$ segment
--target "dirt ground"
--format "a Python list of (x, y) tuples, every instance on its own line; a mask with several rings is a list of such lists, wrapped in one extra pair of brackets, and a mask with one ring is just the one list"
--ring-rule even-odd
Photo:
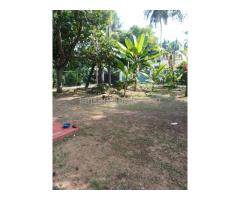
[[(184, 89), (178, 89), (171, 91), (164, 89), (160, 89), (159, 91), (147, 96), (136, 94), (136, 100), (118, 103), (116, 102), (109, 102), (98, 104), (92, 104), (80, 103), (80, 98), (89, 97), (83, 90), (79, 90), (77, 94), (70, 90), (61, 95), (54, 95), (53, 100), (53, 118), (62, 122), (66, 121), (74, 123), (80, 127), (80, 131), (73, 135), (53, 144), (53, 185), (54, 189), (150, 189), (187, 189), (187, 99), (183, 97)], [(177, 125), (170, 124), (177, 121)], [(96, 99), (96, 95), (90, 95)]]

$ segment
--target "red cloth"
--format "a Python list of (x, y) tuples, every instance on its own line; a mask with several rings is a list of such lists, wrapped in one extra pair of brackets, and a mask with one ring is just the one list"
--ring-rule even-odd
[(69, 135), (71, 135), (75, 133), (75, 132), (79, 130), (79, 128), (71, 128), (73, 127), (66, 128), (62, 128), (63, 124), (57, 121), (54, 121), (53, 124), (53, 140), (54, 142), (60, 140), (61, 140), (65, 137)]

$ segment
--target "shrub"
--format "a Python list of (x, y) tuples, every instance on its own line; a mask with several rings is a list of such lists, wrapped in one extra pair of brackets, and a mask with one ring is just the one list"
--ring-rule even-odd
[(176, 76), (180, 77), (178, 81), (178, 84), (185, 85), (186, 85), (187, 81), (187, 62), (183, 61), (177, 68), (175, 72), (176, 74)]
[(81, 77), (79, 75), (77, 70), (75, 71), (65, 71), (64, 73), (63, 80), (63, 84), (66, 86), (71, 86), (80, 85), (81, 83)]

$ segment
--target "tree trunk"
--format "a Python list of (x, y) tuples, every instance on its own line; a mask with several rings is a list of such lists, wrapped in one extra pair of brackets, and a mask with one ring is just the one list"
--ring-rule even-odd
[(169, 66), (171, 70), (172, 82), (172, 86), (175, 86), (175, 81), (174, 74), (173, 63), (173, 59), (172, 55), (170, 55), (169, 60)]
[(124, 96), (125, 98), (127, 87), (127, 82), (125, 80), (124, 89)]
[(185, 96), (186, 98), (188, 95), (188, 81), (187, 79), (186, 83)]
[(56, 72), (57, 84), (57, 93), (62, 93), (62, 77), (63, 73), (62, 75), (63, 71), (63, 67), (60, 66), (56, 68)]
[(134, 91), (137, 91), (137, 78), (135, 78), (134, 83)]
[(160, 19), (160, 44), (162, 44), (162, 23)]
[(102, 67), (99, 67), (98, 74), (98, 85), (101, 85), (103, 82), (102, 75), (103, 71)]
[(62, 74), (64, 69), (70, 60), (75, 47), (78, 42), (79, 41), (82, 29), (82, 21), (80, 21), (78, 29), (77, 35), (73, 41), (74, 42), (70, 43), (68, 48), (65, 47), (64, 49), (63, 44), (61, 29), (61, 20), (63, 13), (63, 11), (59, 10), (57, 12), (59, 19), (55, 25), (54, 24), (54, 28), (56, 31), (56, 42), (58, 54), (57, 58), (55, 59), (56, 63), (57, 82), (57, 92), (60, 93), (62, 92)]
[(108, 70), (108, 81), (110, 87), (111, 85), (111, 67), (109, 65)]
[(95, 66), (94, 64), (91, 68), (90, 72), (88, 76), (87, 82), (86, 83), (85, 88), (86, 90), (89, 86), (90, 81), (95, 67)]
[(175, 78), (173, 66), (171, 67), (172, 73), (172, 78), (173, 86), (175, 86)]
[(95, 79), (97, 86), (98, 84), (98, 79), (99, 67), (97, 66), (96, 68)]
[(137, 66), (136, 72), (134, 80), (134, 91), (137, 91), (137, 77), (139, 70), (139, 66)]
[(174, 68), (175, 64), (175, 55), (173, 55), (172, 58), (172, 75), (174, 87), (176, 85), (175, 82)]
[(186, 83), (185, 96), (186, 98), (188, 95), (188, 87)]

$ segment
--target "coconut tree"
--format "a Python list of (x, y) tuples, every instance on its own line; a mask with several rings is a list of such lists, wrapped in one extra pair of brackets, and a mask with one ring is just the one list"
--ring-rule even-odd
[[(109, 41), (110, 44), (112, 41), (112, 34), (117, 31), (121, 28), (120, 18), (118, 16), (116, 11), (111, 11), (111, 23), (107, 26), (106, 35)], [(108, 82), (109, 86), (111, 85), (111, 81), (112, 69), (111, 65), (109, 65), (107, 66), (108, 74)]]
[(184, 19), (185, 15), (182, 11), (178, 10), (147, 10), (143, 12), (145, 16), (148, 20), (150, 17), (150, 24), (155, 24), (155, 27), (159, 22), (160, 26), (160, 43), (162, 40), (162, 24), (168, 25), (167, 24), (169, 18), (174, 18), (178, 20), (178, 21), (182, 21)]
[(163, 56), (165, 56), (167, 58), (168, 62), (169, 70), (168, 70), (169, 72), (167, 76), (170, 81), (171, 79), (171, 86), (175, 87), (177, 77), (176, 79), (176, 77), (174, 73), (175, 60), (177, 55), (182, 55), (181, 50), (181, 43), (177, 40), (171, 42), (169, 41), (164, 41), (162, 45), (163, 49)]

